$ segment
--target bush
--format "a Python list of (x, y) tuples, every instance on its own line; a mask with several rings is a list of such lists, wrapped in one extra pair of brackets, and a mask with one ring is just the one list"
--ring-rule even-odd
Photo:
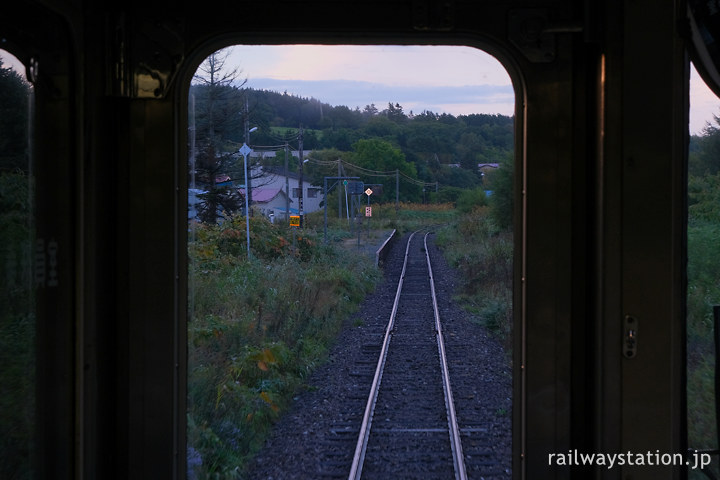
[(720, 244), (717, 240), (720, 236), (720, 225), (696, 221), (692, 221), (688, 229), (688, 286), (687, 307), (688, 415), (689, 445), (693, 448), (717, 448), (717, 438), (715, 430), (715, 396), (713, 387), (715, 371), (714, 364), (711, 360), (716, 355), (713, 340), (713, 305), (720, 304), (720, 280), (718, 280), (717, 267), (720, 263)]
[(0, 277), (0, 387), (0, 458), (0, 478), (31, 478), (33, 470), (32, 457), (32, 447), (35, 433), (35, 322), (32, 281), (31, 251), (32, 241), (30, 197), (30, 176), (20, 170), (0, 173), (0, 256), (6, 267)]
[(311, 371), (323, 360), (343, 321), (375, 284), (380, 275), (371, 260), (322, 246), (311, 229), (292, 231), (287, 227), (272, 224), (262, 219), (252, 219), (250, 232), (252, 257), (248, 259), (244, 219), (228, 219), (221, 225), (197, 225), (192, 231), (189, 245), (190, 267), (190, 295), (188, 335), (188, 454), (189, 476), (196, 478), (239, 478), (248, 459), (262, 444), (273, 423)]
[(470, 213), (475, 209), (487, 205), (487, 198), (484, 190), (477, 188), (472, 190), (466, 190), (461, 193), (456, 202), (457, 208), (461, 213)]
[(720, 210), (717, 205), (720, 200), (720, 174), (701, 177), (691, 176), (689, 180), (689, 223), (687, 231), (688, 250), (687, 329), (687, 361), (688, 441), (691, 448), (717, 449), (717, 435), (715, 431), (715, 395), (713, 386), (715, 373), (714, 363), (710, 360), (716, 356), (713, 339), (714, 325), (712, 307), (720, 303), (720, 278), (717, 273), (720, 263)]
[(489, 180), (490, 189), (494, 193), (490, 196), (491, 216), (492, 220), (499, 228), (506, 229), (512, 229), (514, 206), (514, 165), (512, 155), (507, 155), (500, 164), (499, 169), (491, 174)]
[(466, 308), (477, 317), (480, 323), (499, 336), (507, 351), (511, 351), (513, 305), (512, 300), (513, 254), (513, 237), (511, 231), (500, 229), (492, 220), (488, 208), (483, 207), (463, 216), (456, 222), (438, 231), (437, 243), (443, 248), (444, 254), (449, 263), (458, 270), (461, 281), (459, 297)]
[(448, 186), (444, 186), (439, 189), (438, 193), (432, 195), (433, 201), (441, 203), (456, 203), (460, 197), (460, 196), (467, 190), (459, 187)]

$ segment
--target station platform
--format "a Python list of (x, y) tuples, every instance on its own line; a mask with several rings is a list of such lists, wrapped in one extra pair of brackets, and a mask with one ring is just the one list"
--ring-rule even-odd
[(370, 231), (364, 230), (358, 232), (352, 237), (343, 240), (343, 247), (349, 250), (353, 249), (375, 258), (376, 265), (381, 265), (387, 252), (397, 237), (398, 233), (394, 229), (390, 230), (371, 230)]

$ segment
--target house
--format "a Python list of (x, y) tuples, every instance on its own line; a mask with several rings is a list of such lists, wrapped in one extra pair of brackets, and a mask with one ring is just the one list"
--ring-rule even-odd
[[(269, 218), (273, 221), (276, 219), (287, 217), (286, 210), (289, 203), (289, 209), (291, 214), (297, 214), (297, 202), (289, 199), (283, 190), (279, 188), (266, 188), (253, 188), (252, 192), (253, 206), (254, 210)], [(237, 190), (241, 195), (245, 196), (245, 189), (241, 188)]]
[[(280, 190), (285, 194), (287, 186), (289, 196), (291, 209), (291, 213), (298, 213), (299, 209), (299, 198), (300, 194), (299, 183), (299, 173), (292, 171), (286, 172), (283, 167), (263, 166), (253, 167), (253, 185), (258, 187), (252, 189), (252, 195), (253, 205), (258, 202), (258, 190), (271, 190), (275, 191)], [(302, 185), (303, 191), (303, 213), (310, 213), (322, 209), (323, 194), (322, 187), (314, 186), (303, 177)], [(282, 212), (284, 212), (285, 204), (283, 199), (282, 204)]]
[[(299, 173), (294, 171), (285, 172), (284, 167), (270, 166), (262, 166), (263, 160), (276, 157), (277, 151), (253, 150), (249, 155), (254, 161), (255, 165), (249, 166), (251, 181), (251, 195), (252, 205), (264, 215), (270, 218), (280, 218), (288, 215), (287, 209), (289, 203), (289, 214), (298, 214), (300, 193), (299, 184)], [(303, 213), (310, 213), (321, 209), (323, 198), (322, 187), (314, 186), (304, 178), (302, 183), (303, 187)], [(234, 184), (227, 175), (217, 175), (216, 182), (223, 185), (229, 185)], [(234, 183), (240, 193), (244, 195), (246, 185)], [(289, 152), (294, 157), (300, 158), (299, 151), (295, 150)], [(241, 162), (242, 158), (238, 152), (232, 155)], [(305, 150), (303, 156), (311, 154), (311, 150)]]
[(207, 192), (201, 189), (191, 188), (188, 191), (188, 220), (193, 220), (197, 218), (198, 214), (198, 205), (202, 203), (203, 200), (199, 196)]
[[(500, 165), (499, 163), (479, 163), (478, 166), (478, 170), (484, 185), (485, 182), (485, 176), (490, 173), (499, 169)], [(486, 196), (490, 196), (493, 192), (490, 190), (485, 190)]]
[[(249, 155), (249, 157), (254, 159), (261, 160), (271, 158), (276, 158), (278, 151), (274, 150), (253, 150)], [(293, 157), (299, 158), (300, 155), (298, 150), (289, 150), (290, 155)], [(304, 158), (308, 158), (312, 151), (313, 150), (304, 150), (303, 154)]]
[(487, 173), (497, 169), (499, 168), (499, 163), (481, 163), (477, 165), (479, 171), (483, 173)]

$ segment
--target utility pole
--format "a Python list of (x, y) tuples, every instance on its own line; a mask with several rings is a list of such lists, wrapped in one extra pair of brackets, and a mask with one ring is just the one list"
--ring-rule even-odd
[(302, 124), (300, 124), (299, 133), (299, 193), (298, 204), (300, 220), (300, 228), (304, 228), (303, 207), (303, 191), (304, 187), (303, 182), (303, 129)]
[(399, 209), (399, 169), (396, 169), (396, 215)]
[(285, 177), (286, 209), (286, 217), (285, 221), (288, 222), (289, 220), (290, 197), (289, 188), (289, 173), (288, 156), (289, 152), (288, 141), (285, 141), (285, 156), (284, 167), (285, 173)]
[[(342, 217), (342, 198), (341, 193), (339, 187), (338, 190), (338, 218), (341, 219)], [(338, 158), (338, 177), (339, 179), (342, 175), (342, 157)]]
[[(328, 186), (328, 180), (336, 180), (336, 185), (338, 190), (338, 194), (341, 194), (340, 190), (341, 186), (345, 184), (349, 179), (355, 180), (359, 180), (359, 177), (349, 177), (339, 176), (337, 177), (324, 177), (324, 186), (323, 190), (324, 194), (324, 198), (326, 199), (329, 193)], [(327, 210), (328, 206), (327, 202), (324, 202), (324, 243), (327, 243)], [(343, 184), (339, 183), (342, 179)]]
[(195, 146), (196, 136), (195, 113), (195, 97), (193, 93), (190, 97), (190, 135), (191, 175), (190, 188), (195, 189), (196, 187), (196, 153)]

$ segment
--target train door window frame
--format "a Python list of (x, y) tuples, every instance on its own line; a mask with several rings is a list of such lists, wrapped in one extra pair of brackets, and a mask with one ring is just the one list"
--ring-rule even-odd
[[(524, 103), (519, 100), (523, 95), (523, 89), (518, 87), (519, 83), (516, 71), (507, 60), (503, 61), (503, 56), (499, 55), (497, 51), (484, 45), (459, 44), (456, 46), (475, 48), (480, 51), (494, 57), (505, 70), (510, 79), (514, 93), (515, 106), (513, 115), (516, 123), (513, 127), (513, 137), (514, 178), (513, 185), (515, 204), (512, 214), (514, 231), (519, 232), (520, 219), (518, 213), (522, 211), (523, 205), (518, 195), (519, 190), (518, 185), (522, 182), (523, 150), (524, 143), (520, 137), (522, 130), (517, 124), (523, 122), (522, 109), (518, 106)], [(514, 314), (513, 341), (512, 339), (514, 362), (515, 364), (522, 354), (522, 350), (517, 348), (523, 341), (518, 339), (522, 336), (522, 322), (520, 318), (522, 310), (517, 302), (522, 294), (518, 289), (517, 274), (522, 270), (522, 262), (519, 261), (521, 253), (518, 248), (521, 236), (517, 236), (513, 241), (514, 246), (513, 263), (513, 291), (512, 299)], [(226, 41), (211, 48), (206, 48), (204, 55), (199, 53), (195, 58), (195, 62), (198, 66), (210, 53), (218, 51), (233, 44)], [(513, 417), (520, 414), (514, 411), (520, 408), (520, 399), (513, 399)], [(188, 457), (189, 462), (195, 462), (196, 451), (188, 452), (193, 458)], [(297, 188), (292, 188), (291, 197), (297, 198)], [(329, 45), (320, 41), (316, 45)], [(519, 375), (520, 370), (516, 369), (514, 375)], [(180, 99), (184, 89), (180, 88)], [(188, 292), (188, 298), (192, 296), (193, 292)], [(187, 101), (181, 105), (187, 106)], [(517, 432), (512, 432), (513, 438)], [(182, 195), (179, 203), (182, 204)], [(194, 145), (194, 140), (189, 141)], [(185, 191), (181, 186), (180, 191)], [(189, 88), (189, 80), (186, 83)], [(433, 45), (429, 42), (428, 47)]]

